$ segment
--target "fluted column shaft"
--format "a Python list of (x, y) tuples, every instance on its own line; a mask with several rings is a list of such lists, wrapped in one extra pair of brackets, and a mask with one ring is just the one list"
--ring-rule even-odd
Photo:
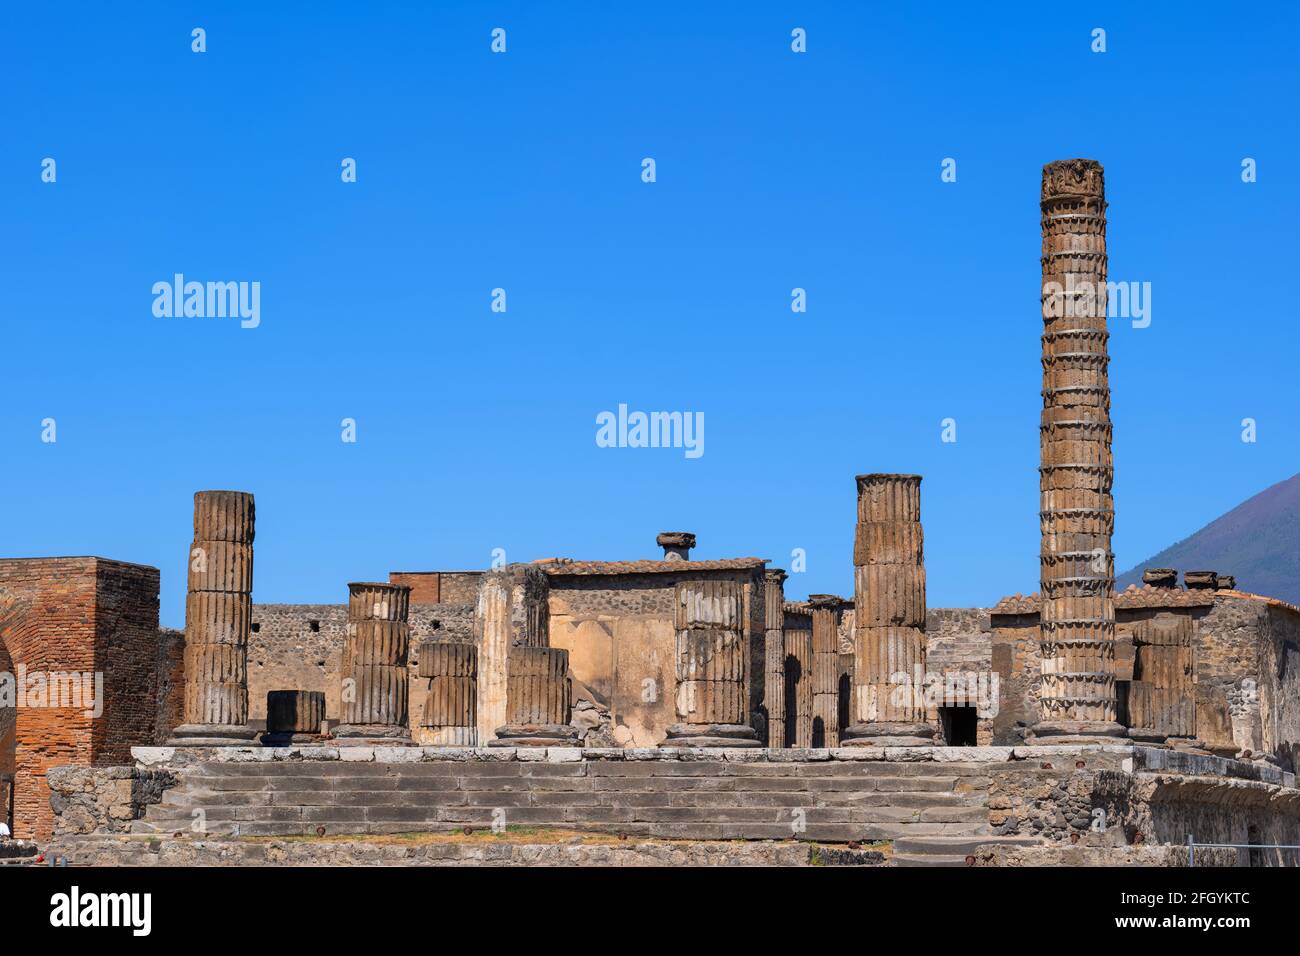
[(811, 615), (805, 611), (787, 613), (784, 637), (786, 647), (785, 670), (786, 714), (786, 746), (798, 748), (813, 747), (813, 684), (814, 662)]
[(812, 623), (812, 650), (813, 660), (812, 683), (812, 712), (813, 724), (811, 745), (815, 747), (838, 747), (840, 740), (839, 711), (839, 620), (843, 604), (842, 599), (832, 595), (817, 594), (810, 596)]
[(855, 586), (853, 690), (850, 703), (852, 725), (842, 735), (844, 745), (900, 744), (921, 745), (934, 743), (934, 728), (928, 723), (924, 692), (926, 668), (926, 587), (920, 507), (920, 475), (869, 474), (857, 476), (857, 519), (854, 550)]
[(187, 574), (184, 723), (173, 731), (173, 745), (245, 745), (256, 735), (247, 726), (247, 647), (251, 624), (251, 599), (255, 513), (254, 495), (235, 491), (201, 491), (194, 495), (194, 535), (188, 558)]
[(757, 734), (749, 724), (748, 658), (746, 652), (744, 582), (728, 579), (692, 578), (676, 584), (676, 686), (675, 705), (679, 723), (669, 726), (666, 745), (699, 746), (758, 746)]
[(1103, 167), (1090, 159), (1049, 163), (1043, 170), (1041, 201), (1042, 226), (1043, 406), (1040, 429), (1041, 616), (1039, 722), (1033, 729), (1035, 739), (1059, 738), (1061, 742), (1121, 735), (1124, 729), (1116, 722), (1116, 691), (1114, 677), (1114, 564), (1111, 544), (1114, 522), (1108, 373), (1106, 208)]
[(1169, 621), (1141, 620), (1133, 625), (1134, 671), (1128, 694), (1128, 711), (1131, 737), (1151, 743), (1192, 743), (1196, 736), (1194, 671), (1194, 623), (1191, 617), (1180, 617)]
[(418, 676), (429, 681), (421, 721), (421, 743), (434, 746), (476, 746), (478, 742), (477, 713), (477, 648), (472, 644), (440, 640), (423, 642), (419, 648)]
[(767, 718), (768, 747), (781, 748), (786, 747), (786, 695), (785, 684), (784, 597), (783, 584), (787, 574), (778, 568), (765, 571), (764, 586), (765, 614), (765, 667), (763, 691), (763, 700)]
[(349, 583), (348, 623), (343, 655), (341, 699), (343, 703), (343, 724), (334, 731), (340, 737), (367, 737), (402, 740), (409, 739), (408, 693), (409, 605), (410, 587), (374, 582)]

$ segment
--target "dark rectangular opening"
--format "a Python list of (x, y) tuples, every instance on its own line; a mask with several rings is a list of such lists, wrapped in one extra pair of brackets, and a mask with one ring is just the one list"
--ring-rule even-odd
[(945, 742), (948, 746), (976, 746), (978, 720), (975, 706), (942, 706), (938, 708)]

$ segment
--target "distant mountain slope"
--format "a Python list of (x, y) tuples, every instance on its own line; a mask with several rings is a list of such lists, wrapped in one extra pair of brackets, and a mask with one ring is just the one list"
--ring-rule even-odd
[(1144, 561), (1117, 579), (1117, 591), (1131, 584), (1141, 585), (1142, 569), (1150, 567), (1172, 567), (1181, 573), (1187, 570), (1213, 570), (1234, 575), (1238, 589), (1278, 598), (1300, 605), (1300, 473), (1257, 494), (1188, 537)]

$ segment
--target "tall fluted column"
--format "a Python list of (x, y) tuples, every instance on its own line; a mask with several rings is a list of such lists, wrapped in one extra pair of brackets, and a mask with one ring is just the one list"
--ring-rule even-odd
[(194, 537), (189, 556), (186, 620), (184, 723), (173, 731), (172, 745), (189, 746), (218, 745), (247, 745), (256, 735), (247, 725), (247, 646), (250, 629), (255, 511), (253, 494), (234, 491), (202, 491), (194, 495)]
[(732, 580), (690, 579), (676, 584), (676, 711), (679, 723), (669, 726), (664, 746), (694, 746), (751, 747), (760, 746), (754, 727), (749, 725), (748, 675), (744, 625), (745, 607), (743, 582)]
[(1114, 655), (1114, 565), (1110, 542), (1114, 524), (1108, 373), (1106, 210), (1103, 168), (1096, 161), (1078, 159), (1048, 163), (1043, 170), (1041, 194), (1042, 233), (1043, 407), (1040, 429), (1041, 637), (1040, 719), (1031, 732), (1039, 743), (1068, 743), (1122, 736), (1125, 730), (1117, 721)]
[(767, 746), (775, 748), (786, 748), (786, 714), (784, 618), (784, 598), (783, 583), (787, 576), (785, 570), (768, 568), (765, 572), (764, 585), (765, 611), (765, 667), (763, 693), (764, 707), (767, 718)]
[(853, 725), (842, 734), (843, 745), (933, 745), (934, 729), (927, 721), (924, 693), (926, 665), (926, 592), (920, 505), (920, 475), (868, 474), (857, 476), (857, 521), (854, 551), (855, 577), (855, 656), (851, 710)]
[(410, 738), (408, 707), (409, 586), (360, 581), (349, 585), (348, 620), (343, 659), (343, 722), (334, 732), (336, 736), (346, 738), (372, 738), (395, 742), (408, 742)]
[(813, 724), (811, 747), (838, 747), (840, 739), (838, 691), (839, 687), (839, 619), (844, 603), (837, 595), (813, 594), (809, 596), (812, 617), (812, 644), (813, 664), (812, 683), (813, 705)]
[(785, 648), (786, 747), (807, 748), (812, 747), (813, 733), (813, 662), (812, 625), (810, 612), (802, 605), (793, 604), (786, 610), (784, 636)]

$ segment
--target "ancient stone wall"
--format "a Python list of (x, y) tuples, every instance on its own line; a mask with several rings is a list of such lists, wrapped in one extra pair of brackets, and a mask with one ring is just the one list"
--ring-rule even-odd
[[(266, 694), (272, 690), (323, 690), (326, 694), (327, 719), (337, 720), (341, 717), (340, 668), (347, 621), (347, 604), (254, 604), (248, 655), (249, 704), (250, 722), (260, 725), (266, 718)], [(418, 726), (428, 682), (418, 677), (418, 644), (429, 639), (472, 641), (473, 604), (412, 604), (410, 610), (411, 652), (411, 726)]]
[[(26, 673), (26, 704), (13, 713), (15, 836), (41, 839), (49, 835), (52, 822), (46, 776), (49, 767), (61, 765), (85, 766), (128, 759), (130, 747), (157, 739), (156, 671), (159, 576), (157, 569), (90, 557), (36, 559), (0, 559), (0, 643), (9, 657), (11, 688), (15, 677)], [(102, 678), (102, 700), (97, 697), (96, 674)], [(75, 688), (65, 675), (78, 675)]]
[(143, 816), (147, 806), (161, 801), (163, 793), (178, 781), (172, 772), (119, 765), (87, 768), (62, 766), (52, 768), (47, 772), (53, 818), (52, 833), (54, 837), (95, 833), (129, 833), (133, 821)]
[[(549, 601), (551, 646), (570, 650), (570, 674), (610, 711), (613, 739), (621, 746), (652, 747), (664, 740), (669, 726), (677, 722), (675, 711), (676, 676), (675, 588), (679, 579), (706, 577), (739, 579), (746, 583), (745, 615), (750, 674), (761, 674), (764, 631), (761, 569), (754, 571), (619, 574), (615, 575), (551, 575)], [(761, 701), (762, 677), (751, 681), (750, 701)], [(758, 670), (752, 658), (758, 653)]]
[(993, 745), (1016, 745), (1025, 739), (1027, 728), (1038, 719), (1038, 693), (1041, 670), (1039, 648), (1038, 614), (992, 615), (993, 643), (991, 657), (993, 670), (999, 675), (1000, 697), (998, 711), (991, 720)]
[[(929, 673), (944, 681), (946, 686), (961, 688), (967, 701), (974, 697), (978, 712), (976, 743), (982, 746), (994, 743), (994, 719), (1000, 706), (1001, 688), (1001, 674), (997, 678), (997, 685), (993, 683), (992, 629), (988, 610), (980, 608), (929, 608), (927, 612), (926, 640), (927, 644), (926, 658)], [(930, 717), (938, 724), (938, 714)], [(990, 704), (987, 708), (980, 706), (984, 701)], [(972, 688), (977, 692), (973, 695), (969, 693)], [(958, 695), (952, 695), (955, 703)]]
[(104, 694), (103, 717), (94, 719), (92, 748), (96, 765), (128, 761), (131, 747), (157, 738), (158, 671), (156, 665), (159, 649), (159, 572), (156, 568), (97, 559), (96, 572), (95, 640), (97, 669), (103, 673)]
[(184, 631), (170, 628), (159, 628), (155, 656), (155, 669), (157, 676), (157, 684), (155, 696), (155, 743), (162, 744), (171, 736), (173, 729), (183, 723), (185, 680), (184, 656), (185, 640)]
[(1268, 637), (1262, 648), (1260, 671), (1269, 678), (1263, 681), (1260, 701), (1263, 751), (1274, 756), (1285, 770), (1300, 770), (1300, 614), (1286, 607), (1268, 606), (1266, 618)]

